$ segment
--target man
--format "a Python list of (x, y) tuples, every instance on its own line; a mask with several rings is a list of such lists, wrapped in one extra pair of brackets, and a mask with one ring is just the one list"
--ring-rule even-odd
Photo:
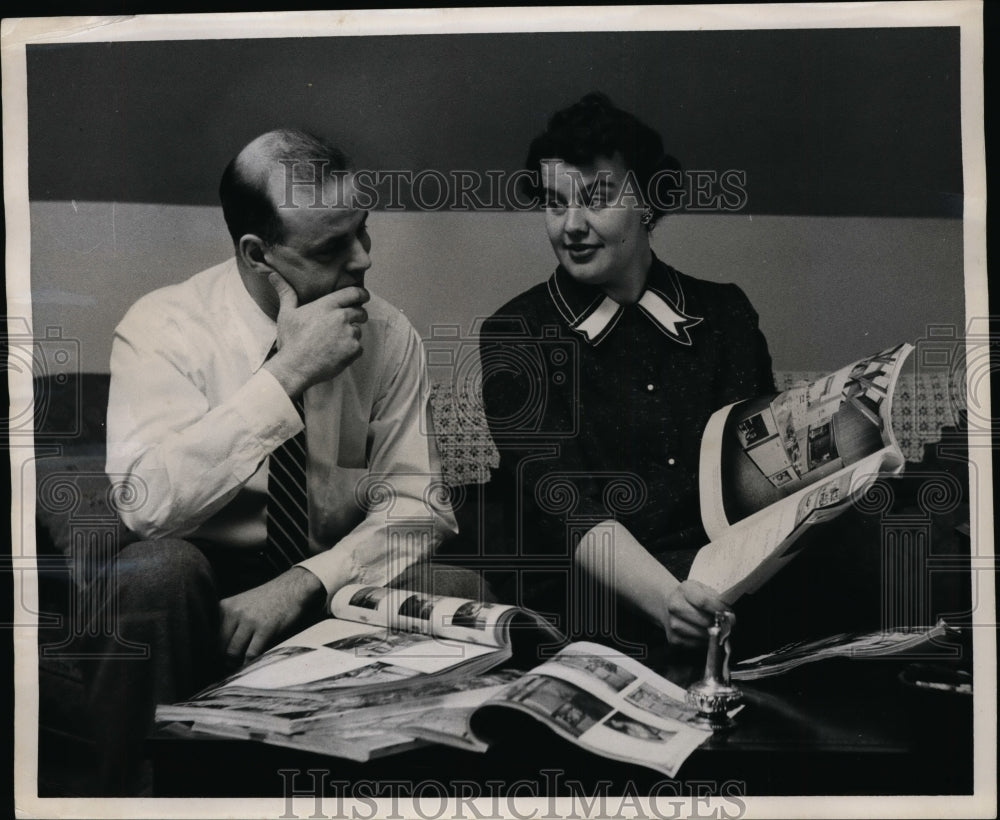
[[(366, 211), (354, 207), (355, 193), (343, 154), (324, 141), (301, 132), (280, 129), (250, 142), (226, 168), (220, 187), (224, 216), (234, 244), (235, 258), (139, 299), (117, 328), (111, 358), (107, 471), (126, 476), (133, 503), (120, 506), (124, 522), (143, 539), (118, 553), (115, 590), (102, 604), (117, 605), (119, 638), (150, 646), (150, 659), (95, 661), (91, 686), (93, 713), (102, 728), (103, 788), (114, 793), (135, 790), (128, 769), (151, 722), (154, 704), (183, 698), (232, 667), (250, 659), (321, 614), (332, 594), (348, 583), (425, 586), (417, 569), (442, 539), (456, 530), (452, 509), (433, 488), (440, 470), (429, 424), (420, 339), (403, 315), (363, 286), (371, 261)], [(454, 573), (447, 593), (477, 596), (481, 590)]]

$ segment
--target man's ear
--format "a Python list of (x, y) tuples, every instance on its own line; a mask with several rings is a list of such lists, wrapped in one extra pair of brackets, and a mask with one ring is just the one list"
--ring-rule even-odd
[(241, 260), (248, 269), (266, 275), (274, 269), (265, 261), (266, 244), (259, 236), (252, 234), (247, 234), (241, 237), (237, 249), (238, 254)]

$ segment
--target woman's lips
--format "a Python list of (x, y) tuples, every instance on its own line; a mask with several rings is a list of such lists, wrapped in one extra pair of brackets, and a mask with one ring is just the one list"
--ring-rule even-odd
[(589, 261), (596, 253), (600, 249), (601, 245), (581, 244), (566, 244), (565, 247), (572, 261), (579, 263)]

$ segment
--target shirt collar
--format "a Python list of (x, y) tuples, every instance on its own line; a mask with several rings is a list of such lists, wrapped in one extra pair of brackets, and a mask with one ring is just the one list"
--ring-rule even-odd
[[(596, 346), (608, 336), (625, 313), (625, 308), (606, 295), (599, 287), (581, 283), (574, 279), (560, 265), (548, 281), (548, 291), (557, 309), (570, 328), (581, 335), (591, 346)], [(704, 320), (685, 312), (685, 296), (677, 272), (657, 259), (654, 254), (645, 289), (636, 306), (666, 337), (680, 344), (690, 346), (692, 342), (689, 330)]]
[(231, 269), (226, 272), (224, 285), (226, 298), (224, 302), (229, 316), (233, 321), (233, 327), (239, 335), (246, 351), (253, 372), (257, 371), (264, 363), (276, 340), (276, 323), (264, 313), (247, 290), (240, 275), (235, 259), (231, 263)]

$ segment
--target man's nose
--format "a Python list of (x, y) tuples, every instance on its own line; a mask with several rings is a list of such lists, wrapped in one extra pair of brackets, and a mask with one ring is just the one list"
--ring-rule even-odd
[(363, 280), (364, 274), (372, 265), (370, 254), (370, 244), (360, 239), (354, 242), (352, 255), (348, 267), (353, 275)]

